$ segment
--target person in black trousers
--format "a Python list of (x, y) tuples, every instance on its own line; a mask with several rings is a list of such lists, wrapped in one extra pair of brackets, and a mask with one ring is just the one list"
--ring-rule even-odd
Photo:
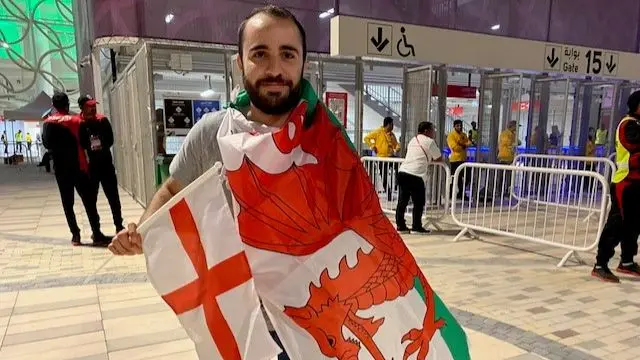
[(67, 223), (72, 234), (72, 245), (81, 245), (81, 231), (78, 225), (74, 211), (74, 189), (78, 192), (85, 208), (92, 232), (92, 239), (95, 245), (107, 246), (111, 239), (100, 232), (100, 223), (92, 181), (89, 175), (89, 168), (85, 153), (80, 146), (78, 134), (81, 120), (79, 116), (69, 114), (69, 99), (65, 93), (56, 92), (51, 100), (56, 111), (45, 119), (43, 127), (43, 144), (53, 158), (55, 174)]
[(437, 145), (433, 139), (435, 130), (433, 124), (429, 122), (421, 122), (418, 127), (418, 134), (409, 141), (405, 158), (399, 168), (397, 177), (399, 189), (399, 197), (396, 212), (396, 223), (398, 232), (403, 233), (409, 232), (404, 219), (406, 208), (410, 198), (413, 203), (413, 212), (411, 233), (424, 234), (431, 232), (422, 226), (422, 215), (424, 210), (426, 193), (425, 182), (428, 172), (428, 163), (436, 161), (441, 161), (441, 152)]
[(124, 229), (116, 173), (110, 149), (113, 145), (114, 139), (112, 128), (108, 119), (103, 115), (97, 113), (96, 105), (97, 103), (91, 96), (86, 95), (79, 98), (78, 103), (82, 112), (83, 121), (80, 128), (80, 138), (81, 144), (88, 154), (90, 174), (93, 180), (94, 186), (94, 191), (97, 198), (98, 194), (100, 183), (110, 206), (116, 231), (119, 232)]

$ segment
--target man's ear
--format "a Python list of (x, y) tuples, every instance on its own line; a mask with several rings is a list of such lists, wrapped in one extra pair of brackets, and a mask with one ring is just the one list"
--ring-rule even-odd
[(242, 57), (239, 52), (236, 56), (236, 64), (241, 73), (243, 70)]

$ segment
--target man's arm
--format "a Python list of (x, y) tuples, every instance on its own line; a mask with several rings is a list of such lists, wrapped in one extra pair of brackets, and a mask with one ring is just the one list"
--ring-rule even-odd
[(90, 149), (90, 142), (88, 130), (86, 122), (82, 122), (79, 128), (79, 140), (80, 144), (83, 149), (88, 150)]
[(142, 216), (141, 217), (138, 222), (138, 224), (142, 223), (146, 220), (157, 211), (164, 205), (174, 196), (184, 188), (179, 182), (179, 181), (172, 177), (169, 177), (161, 187), (157, 190)]
[(105, 117), (101, 122), (102, 128), (101, 137), (102, 135), (102, 145), (103, 149), (108, 149), (112, 147), (114, 143), (114, 139), (112, 127), (108, 118)]
[(55, 141), (55, 137), (53, 133), (55, 129), (55, 125), (45, 121), (43, 125), (42, 135), (42, 139), (43, 145), (46, 149), (51, 150), (54, 145)]

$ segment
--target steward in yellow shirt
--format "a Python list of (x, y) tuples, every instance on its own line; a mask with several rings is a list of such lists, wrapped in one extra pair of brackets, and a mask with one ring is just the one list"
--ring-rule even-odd
[(447, 138), (447, 143), (451, 151), (451, 155), (449, 157), (450, 163), (464, 162), (467, 157), (467, 148), (472, 144), (465, 133), (462, 130), (462, 121), (457, 119), (454, 123), (454, 130), (450, 132)]
[(501, 163), (511, 164), (513, 161), (515, 156), (516, 140), (516, 133), (517, 125), (516, 121), (512, 121), (508, 123), (508, 128), (501, 132), (499, 139), (498, 161)]
[(396, 152), (400, 150), (400, 146), (393, 132), (393, 119), (390, 117), (386, 117), (383, 122), (383, 126), (366, 135), (363, 142), (370, 147), (375, 153), (377, 157), (390, 157), (394, 156)]

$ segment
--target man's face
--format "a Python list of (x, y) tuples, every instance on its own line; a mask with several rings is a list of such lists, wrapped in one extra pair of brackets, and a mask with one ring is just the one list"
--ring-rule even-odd
[(394, 128), (394, 125), (395, 124), (391, 123), (385, 126), (384, 127), (384, 128), (387, 133), (391, 133), (392, 132)]
[(94, 119), (96, 115), (97, 111), (97, 108), (95, 104), (85, 104), (82, 109), (82, 111), (84, 118), (89, 119)]
[(463, 128), (462, 124), (456, 124), (455, 123), (454, 128), (457, 132), (462, 132), (462, 128)]
[(242, 70), (244, 85), (253, 106), (266, 114), (273, 115), (281, 115), (288, 112), (297, 105), (300, 99), (300, 84), (303, 68), (302, 39), (296, 26), (291, 20), (275, 18), (265, 14), (259, 14), (249, 19), (244, 30), (243, 55), (238, 64)]

